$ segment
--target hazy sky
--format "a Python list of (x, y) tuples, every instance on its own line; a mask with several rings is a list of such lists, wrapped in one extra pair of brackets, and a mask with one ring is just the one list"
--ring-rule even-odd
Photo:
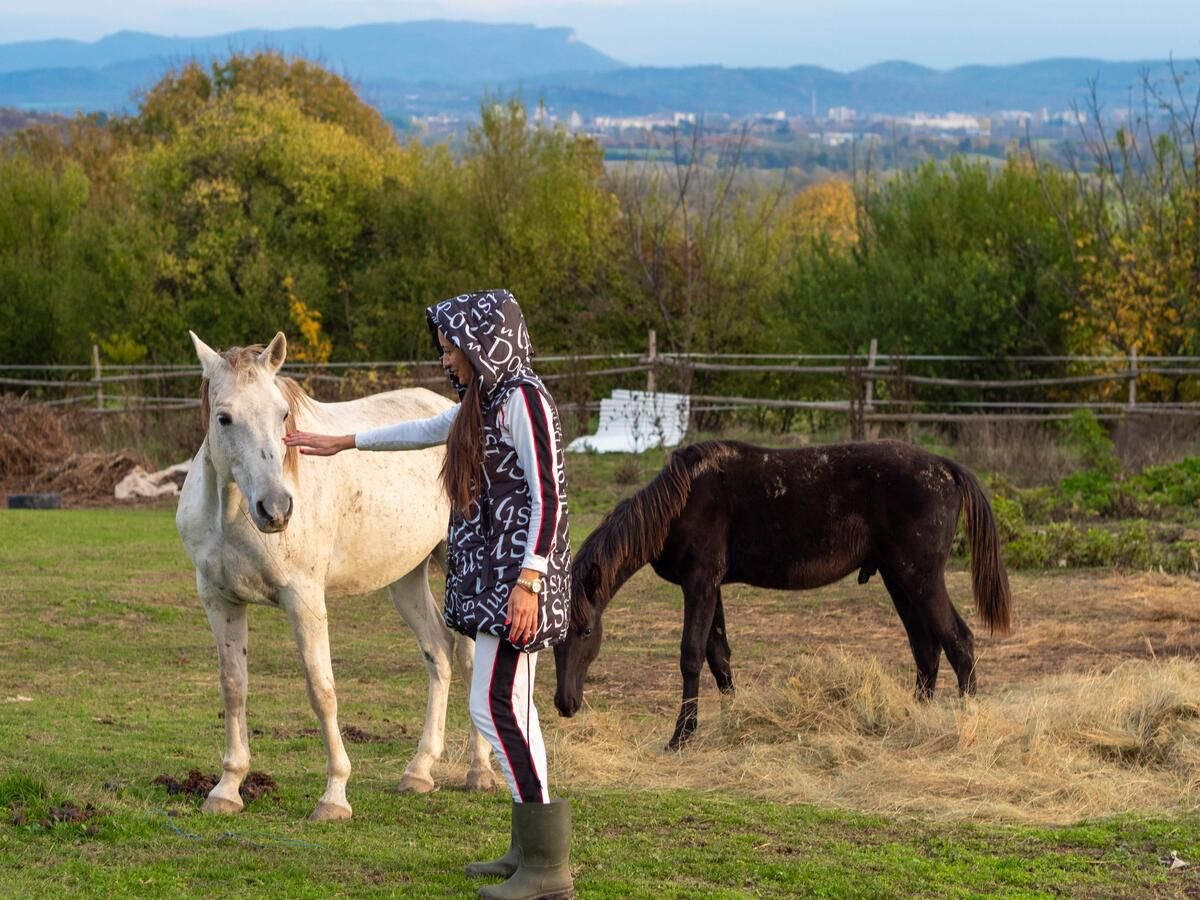
[(369, 22), (440, 18), (572, 26), (581, 40), (627, 63), (650, 65), (722, 64), (729, 66), (781, 66), (812, 63), (844, 71), (883, 60), (903, 59), (939, 68), (971, 63), (1008, 63), (1055, 56), (1081, 56), (1117, 60), (1175, 57), (1190, 60), (1200, 57), (1200, 0), (1011, 0), (983, 3), (968, 0), (745, 0), (736, 3), (707, 0), (425, 0), (414, 2), (371, 0), (122, 0), (107, 4), (89, 0), (0, 0), (0, 42), (58, 37), (91, 40), (124, 28), (166, 34), (203, 35), (250, 27), (341, 26)]

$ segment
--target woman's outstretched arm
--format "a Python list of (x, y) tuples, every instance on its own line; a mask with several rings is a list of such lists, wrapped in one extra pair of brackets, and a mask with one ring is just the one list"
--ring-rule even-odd
[(284, 441), (288, 446), (298, 446), (303, 455), (332, 456), (344, 450), (354, 449), (375, 451), (422, 449), (444, 444), (459, 407), (457, 403), (437, 416), (423, 419), (406, 421), (347, 435), (328, 435), (297, 431), (285, 436)]

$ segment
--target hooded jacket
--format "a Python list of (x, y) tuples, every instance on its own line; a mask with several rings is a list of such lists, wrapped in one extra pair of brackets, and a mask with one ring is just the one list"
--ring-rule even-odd
[[(472, 637), (479, 631), (507, 638), (508, 595), (518, 579), (528, 546), (547, 561), (535, 638), (517, 649), (535, 651), (563, 640), (570, 622), (568, 517), (561, 427), (553, 399), (530, 367), (532, 348), (521, 310), (512, 294), (502, 289), (464, 294), (437, 303), (426, 311), (431, 336), (438, 351), (437, 329), (466, 354), (479, 380), (485, 434), (481, 497), (466, 515), (452, 512), (449, 537), (444, 615), (447, 626)], [(514, 448), (502, 440), (499, 416), (510, 396), (519, 391), (533, 429), (535, 452), (531, 461), (541, 496), (540, 521), (531, 521), (532, 500), (527, 473)], [(467, 389), (451, 373), (451, 380), (462, 399)]]

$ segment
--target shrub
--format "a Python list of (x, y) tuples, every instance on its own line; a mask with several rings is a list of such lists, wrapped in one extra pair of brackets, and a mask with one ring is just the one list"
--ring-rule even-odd
[(1101, 469), (1092, 468), (1078, 471), (1060, 481), (1057, 490), (1058, 498), (1067, 508), (1070, 513), (1076, 515), (1103, 516), (1113, 509), (1118, 491), (1118, 486), (1110, 473)]
[(1126, 489), (1136, 499), (1159, 506), (1168, 505), (1194, 508), (1200, 505), (1200, 457), (1192, 456), (1173, 464), (1150, 467), (1125, 482)]

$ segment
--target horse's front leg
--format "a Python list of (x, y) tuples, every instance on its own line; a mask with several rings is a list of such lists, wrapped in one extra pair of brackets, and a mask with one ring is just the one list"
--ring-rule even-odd
[(226, 743), (222, 763), (223, 772), (219, 783), (211, 790), (202, 807), (204, 813), (229, 814), (240, 812), (244, 806), (238, 790), (249, 770), (250, 760), (246, 721), (247, 675), (247, 629), (246, 606), (224, 601), (216, 591), (200, 584), (200, 595), (216, 642), (220, 672), (220, 684), (223, 700)]
[(322, 589), (287, 592), (281, 603), (288, 615), (305, 669), (309, 700), (319, 722), (327, 753), (327, 787), (310, 818), (319, 821), (350, 819), (353, 813), (346, 796), (346, 786), (351, 769), (337, 721), (337, 701), (330, 655), (327, 614)]
[(697, 728), (699, 681), (720, 596), (719, 583), (696, 583), (684, 584), (684, 622), (681, 642), (680, 665), (683, 682), (682, 702), (674, 732), (666, 746), (667, 750), (678, 750), (686, 743)]

